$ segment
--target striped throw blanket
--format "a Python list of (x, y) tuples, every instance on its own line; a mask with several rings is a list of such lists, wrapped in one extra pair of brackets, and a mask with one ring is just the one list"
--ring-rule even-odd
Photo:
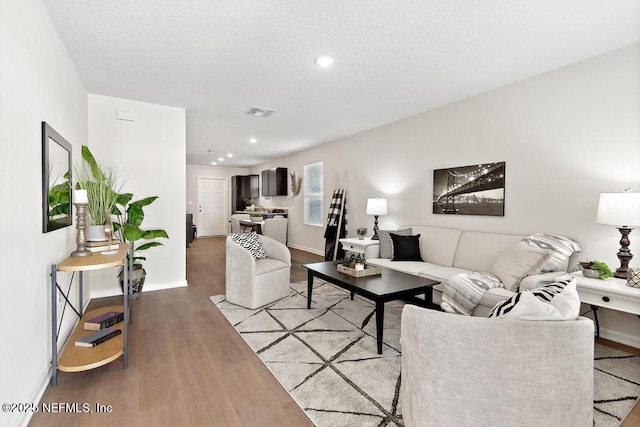
[(489, 289), (503, 286), (498, 277), (489, 273), (469, 272), (459, 274), (451, 277), (444, 283), (441, 307), (444, 311), (452, 313), (467, 315), (471, 315), (473, 311), (480, 301), (485, 292)]

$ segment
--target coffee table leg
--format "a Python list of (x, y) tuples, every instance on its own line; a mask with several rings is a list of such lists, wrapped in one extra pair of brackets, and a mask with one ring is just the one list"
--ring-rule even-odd
[(313, 275), (311, 271), (312, 270), (308, 270), (308, 291), (307, 304), (307, 308), (310, 309), (311, 305), (312, 298), (313, 280)]
[(428, 306), (433, 306), (433, 288), (431, 287), (430, 286), (426, 292), (425, 290), (425, 301)]
[(377, 350), (378, 354), (382, 354), (383, 331), (384, 309), (384, 301), (376, 301), (376, 330)]
[(352, 292), (350, 294), (350, 299), (353, 300), (354, 300), (354, 296), (355, 294), (356, 293)]

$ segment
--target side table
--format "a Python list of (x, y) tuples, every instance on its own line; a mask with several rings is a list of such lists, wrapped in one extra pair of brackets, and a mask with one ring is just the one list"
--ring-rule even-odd
[(364, 255), (365, 259), (375, 258), (379, 257), (379, 240), (373, 240), (370, 238), (361, 239), (355, 238), (342, 238), (338, 241), (343, 244), (343, 249), (346, 251), (362, 254)]
[(582, 303), (589, 304), (593, 310), (596, 329), (596, 336), (599, 336), (599, 331), (598, 308), (603, 307), (613, 310), (634, 314), (640, 318), (640, 289), (627, 286), (626, 280), (614, 278), (603, 280), (584, 277), (581, 272), (575, 272), (570, 274), (576, 278), (578, 294)]

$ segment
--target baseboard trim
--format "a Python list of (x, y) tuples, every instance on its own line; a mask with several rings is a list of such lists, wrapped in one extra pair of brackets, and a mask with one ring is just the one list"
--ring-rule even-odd
[(304, 251), (307, 252), (309, 252), (317, 255), (324, 256), (324, 252), (310, 248), (304, 247), (305, 246), (293, 245), (289, 244), (288, 246), (291, 248)]
[[(34, 405), (39, 406), (40, 401), (50, 383), (51, 379), (51, 365), (49, 365), (49, 368), (45, 370), (43, 376), (39, 382), (39, 385), (36, 389), (34, 397), (32, 401)], [(22, 418), (19, 422), (20, 427), (27, 427), (34, 413), (34, 412), (26, 410)]]
[[(150, 283), (146, 284), (143, 289), (143, 293), (154, 291), (185, 287), (189, 285), (186, 280), (182, 281), (176, 282)], [(91, 299), (108, 297), (117, 296), (122, 296), (122, 291), (118, 288), (113, 288), (96, 291), (91, 292)]]
[(601, 327), (600, 330), (600, 337), (623, 344), (636, 348), (640, 349), (640, 337), (633, 335), (622, 333), (618, 331)]

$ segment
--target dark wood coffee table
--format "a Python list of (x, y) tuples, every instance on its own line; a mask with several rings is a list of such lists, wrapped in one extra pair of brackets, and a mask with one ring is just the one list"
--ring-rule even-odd
[[(308, 285), (307, 308), (311, 308), (313, 284), (313, 278), (317, 277), (328, 282), (347, 290), (351, 293), (351, 299), (357, 294), (375, 302), (376, 320), (376, 334), (378, 354), (382, 354), (383, 324), (384, 316), (384, 303), (391, 301), (403, 299), (415, 304), (431, 308), (440, 308), (433, 304), (433, 286), (441, 282), (383, 268), (381, 275), (369, 276), (357, 278), (337, 271), (337, 267), (332, 261), (326, 262), (307, 264), (302, 266), (308, 270)], [(424, 300), (415, 297), (420, 294), (424, 294)]]

